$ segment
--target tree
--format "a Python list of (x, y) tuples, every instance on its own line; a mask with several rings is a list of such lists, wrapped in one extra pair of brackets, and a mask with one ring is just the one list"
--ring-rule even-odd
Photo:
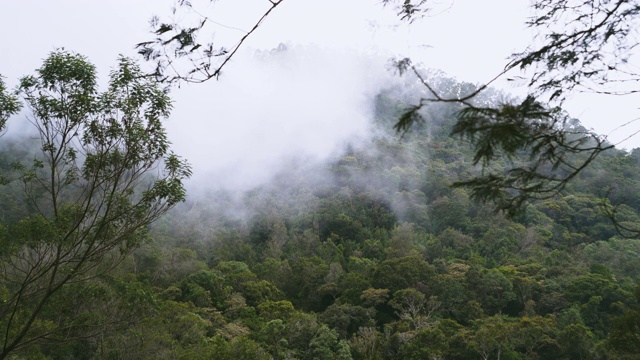
[(640, 302), (640, 286), (636, 286), (635, 293), (636, 303), (630, 308), (625, 310), (623, 314), (614, 319), (606, 344), (608, 348), (622, 358), (624, 354), (631, 358), (640, 352), (640, 306), (638, 306)]
[[(598, 155), (614, 146), (603, 137), (578, 125), (561, 108), (563, 100), (573, 91), (592, 91), (598, 93), (624, 95), (640, 91), (637, 85), (640, 75), (632, 65), (633, 50), (638, 43), (635, 36), (640, 12), (639, 1), (535, 0), (531, 6), (534, 14), (527, 24), (539, 33), (529, 48), (513, 55), (501, 73), (487, 83), (476, 86), (467, 84), (452, 92), (438, 86), (439, 78), (430, 76), (407, 58), (396, 62), (401, 74), (410, 69), (428, 93), (419, 103), (408, 107), (394, 127), (403, 134), (421, 120), (421, 112), (432, 102), (460, 104), (459, 120), (451, 133), (471, 142), (475, 149), (474, 164), (484, 165), (482, 174), (458, 182), (453, 185), (469, 188), (473, 199), (494, 203), (496, 210), (512, 215), (519, 213), (530, 200), (549, 199), (560, 193), (575, 176), (591, 164)], [(232, 49), (218, 48), (212, 43), (200, 42), (202, 32), (206, 32), (211, 21), (188, 1), (179, 1), (174, 14), (185, 12), (196, 16), (192, 24), (187, 20), (152, 20), (152, 26), (156, 39), (136, 45), (145, 59), (156, 63), (155, 76), (162, 81), (204, 82), (217, 77), (242, 44), (283, 1), (269, 0), (266, 10), (250, 31), (246, 32)], [(527, 83), (531, 94), (521, 101), (513, 100), (497, 104), (492, 98), (490, 84), (515, 69), (529, 72)], [(425, 0), (382, 0), (385, 6), (393, 7), (400, 19), (412, 23), (429, 12), (432, 2)], [(488, 165), (498, 157), (524, 160), (503, 171), (492, 170)]]
[(322, 325), (315, 334), (314, 338), (310, 341), (307, 356), (310, 358), (324, 360), (348, 360), (352, 359), (349, 345), (343, 340), (339, 340), (335, 330), (329, 329), (326, 325)]
[(482, 301), (488, 314), (502, 313), (502, 310), (506, 308), (509, 302), (515, 299), (515, 295), (513, 291), (513, 287), (509, 279), (496, 269), (490, 269), (483, 275), (478, 287), (479, 287), (478, 296)]
[(7, 92), (6, 86), (1, 75), (0, 76), (0, 134), (5, 129), (6, 122), (11, 115), (15, 113), (21, 109), (21, 105), (17, 97), (13, 94)]
[(427, 283), (435, 276), (435, 271), (433, 267), (421, 258), (421, 256), (414, 254), (414, 255), (386, 260), (380, 263), (377, 268), (374, 277), (374, 284), (377, 288), (384, 289), (388, 289), (394, 292), (403, 289), (414, 287), (420, 283)]
[[(504, 212), (510, 216), (520, 214), (531, 201), (551, 199), (560, 194), (573, 179), (591, 165), (599, 155), (615, 146), (607, 141), (607, 137), (586, 129), (562, 110), (563, 101), (572, 93), (578, 91), (614, 95), (627, 95), (639, 92), (640, 74), (634, 66), (634, 49), (638, 46), (637, 33), (640, 4), (638, 0), (589, 1), (585, 0), (534, 0), (531, 5), (533, 15), (526, 24), (538, 33), (526, 50), (512, 55), (502, 71), (487, 83), (475, 85), (467, 83), (452, 86), (439, 75), (434, 76), (406, 58), (395, 61), (399, 73), (412, 72), (427, 93), (417, 104), (408, 106), (394, 126), (403, 135), (417, 123), (423, 121), (422, 115), (433, 102), (458, 105), (458, 121), (450, 134), (471, 142), (475, 152), (473, 163), (482, 165), (481, 172), (453, 184), (470, 190), (471, 199), (493, 203), (495, 210)], [(201, 41), (202, 34), (207, 32), (212, 21), (196, 9), (191, 1), (180, 0), (173, 10), (174, 15), (186, 13), (194, 16), (178, 16), (169, 20), (152, 19), (152, 26), (155, 39), (137, 45), (140, 54), (147, 60), (156, 63), (155, 78), (163, 82), (204, 82), (217, 77), (247, 39), (283, 0), (268, 0), (265, 11), (252, 28), (244, 34), (231, 49)], [(508, 79), (521, 81), (528, 86), (529, 94), (522, 100), (512, 99), (497, 103), (496, 95), (489, 87), (493, 82), (515, 70), (521, 70), (524, 75)], [(411, 23), (421, 18), (430, 11), (431, 2), (426, 0), (382, 0), (383, 4), (394, 8), (401, 20)], [(621, 236), (640, 238), (640, 229), (627, 223), (620, 204), (613, 204), (608, 193), (602, 200), (602, 207)], [(511, 164), (505, 169), (492, 169), (491, 164), (504, 158)]]
[(588, 359), (593, 358), (592, 354), (594, 349), (595, 337), (587, 326), (580, 324), (571, 324), (562, 329), (558, 337), (558, 344), (562, 352), (567, 358), (580, 359)]
[[(512, 215), (519, 212), (530, 199), (548, 199), (560, 193), (570, 181), (604, 151), (614, 147), (603, 137), (576, 125), (560, 108), (564, 99), (573, 91), (587, 91), (605, 94), (626, 95), (640, 91), (637, 85), (639, 73), (630, 63), (637, 43), (635, 35), (640, 7), (637, 1), (537, 0), (531, 3), (535, 14), (527, 24), (538, 32), (537, 41), (523, 52), (514, 54), (501, 73), (486, 84), (471, 87), (454, 95), (443, 94), (434, 84), (436, 79), (426, 77), (421, 69), (412, 65), (409, 58), (396, 62), (400, 71), (412, 70), (430, 94), (405, 112), (396, 125), (396, 130), (406, 132), (416, 121), (421, 121), (420, 112), (425, 105), (433, 102), (456, 103), (462, 105), (458, 122), (451, 133), (470, 140), (475, 149), (474, 164), (482, 163), (484, 172), (480, 175), (454, 185), (470, 188), (472, 197), (479, 200), (493, 202), (496, 208)], [(496, 105), (487, 103), (488, 85), (513, 69), (528, 70), (530, 74), (527, 84), (530, 94), (521, 102), (512, 101)], [(385, 0), (384, 3), (402, 3), (399, 14), (404, 19), (411, 21), (429, 8), (425, 1), (409, 1)], [(503, 172), (491, 171), (487, 165), (499, 155), (512, 159), (527, 157), (529, 162), (520, 162)], [(556, 106), (546, 105), (540, 98), (555, 102)]]
[(469, 345), (485, 360), (492, 358), (495, 353), (495, 359), (500, 359), (502, 354), (512, 350), (513, 344), (513, 324), (498, 314), (493, 316), (474, 321), (474, 331), (471, 335), (468, 341)]
[(557, 351), (557, 344), (555, 338), (557, 330), (555, 326), (555, 319), (550, 317), (533, 316), (535, 317), (522, 317), (515, 326), (513, 330), (516, 338), (515, 342), (517, 346), (523, 349), (528, 358), (534, 359), (544, 357), (539, 354), (540, 351)]
[(40, 137), (41, 153), (30, 166), (15, 164), (19, 178), (14, 186), (20, 186), (31, 211), (30, 216), (15, 224), (9, 224), (0, 239), (0, 285), (3, 295), (0, 311), (1, 346), (0, 359), (4, 359), (12, 353), (43, 341), (66, 341), (65, 334), (58, 331), (66, 328), (70, 319), (63, 317), (45, 317), (46, 313), (56, 313), (52, 307), (65, 287), (98, 277), (116, 265), (134, 249), (147, 240), (147, 226), (186, 197), (182, 181), (192, 173), (188, 164), (170, 151), (162, 120), (170, 114), (171, 102), (166, 91), (147, 78), (132, 60), (121, 57), (116, 68), (111, 72), (108, 88), (105, 92), (98, 93), (95, 67), (83, 56), (63, 51), (51, 53), (34, 75), (21, 78), (19, 91), (31, 112), (30, 120)]

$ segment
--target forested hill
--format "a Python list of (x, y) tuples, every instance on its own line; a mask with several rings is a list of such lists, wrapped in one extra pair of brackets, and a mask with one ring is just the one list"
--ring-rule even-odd
[[(240, 195), (222, 191), (200, 191), (153, 225), (149, 241), (108, 275), (94, 279), (91, 286), (66, 291), (56, 300), (63, 304), (84, 304), (70, 308), (66, 305), (48, 310), (51, 320), (63, 315), (79, 323), (90, 317), (106, 319), (99, 336), (83, 338), (82, 327), (68, 327), (67, 340), (25, 350), (30, 357), (69, 358), (160, 359), (635, 359), (640, 352), (640, 241), (617, 231), (615, 224), (632, 227), (640, 221), (640, 151), (606, 150), (556, 198), (533, 202), (512, 219), (494, 211), (491, 205), (474, 202), (465, 188), (451, 188), (451, 183), (467, 180), (482, 169), (472, 165), (473, 152), (467, 141), (450, 136), (458, 105), (432, 104), (422, 111), (423, 123), (400, 137), (392, 127), (409, 104), (402, 89), (390, 88), (376, 96), (372, 139), (347, 145), (341, 155), (324, 164), (293, 160), (289, 170), (277, 174), (271, 182)], [(493, 170), (502, 170), (520, 159), (505, 159), (490, 163)], [(12, 204), (2, 202), (4, 220), (11, 222)], [(604, 204), (616, 205), (616, 223), (604, 211)], [(6, 170), (11, 156), (6, 153), (0, 165)]]

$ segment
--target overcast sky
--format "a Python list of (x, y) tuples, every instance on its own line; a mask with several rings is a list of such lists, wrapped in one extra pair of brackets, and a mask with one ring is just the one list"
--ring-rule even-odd
[[(502, 70), (510, 54), (524, 49), (533, 34), (524, 25), (528, 12), (528, 1), (498, 0), (436, 0), (433, 15), (409, 26), (399, 22), (391, 9), (382, 7), (379, 0), (286, 0), (250, 39), (241, 53), (227, 69), (221, 81), (183, 87), (173, 94), (176, 101), (175, 111), (167, 126), (177, 151), (199, 166), (207, 165), (207, 171), (223, 174), (228, 183), (237, 183), (258, 177), (276, 164), (278, 158), (297, 153), (323, 158), (353, 136), (366, 136), (368, 116), (367, 99), (388, 81), (390, 75), (384, 71), (385, 60), (393, 56), (409, 56), (429, 67), (438, 68), (459, 79), (474, 82), (485, 82)], [(152, 15), (166, 16), (173, 2), (169, 0), (108, 0), (98, 1), (76, 0), (15, 0), (3, 2), (0, 8), (0, 28), (3, 38), (0, 42), (0, 72), (13, 87), (18, 77), (32, 72), (51, 51), (61, 47), (86, 55), (98, 68), (103, 79), (119, 53), (135, 57), (134, 44), (150, 39), (148, 22)], [(578, 96), (568, 103), (569, 110), (587, 126), (601, 133), (609, 133), (617, 126), (638, 116), (638, 111), (629, 98), (610, 98)], [(249, 29), (269, 4), (267, 0), (216, 0), (202, 9), (217, 25), (216, 41), (229, 41), (228, 46), (244, 34), (237, 29)], [(261, 61), (252, 56), (256, 50), (276, 48), (281, 42), (296, 50), (276, 61)], [(626, 128), (610, 135), (613, 142), (625, 137), (632, 129)], [(622, 144), (628, 148), (640, 146), (640, 138)], [(502, 81), (497, 86), (508, 88), (507, 81)]]

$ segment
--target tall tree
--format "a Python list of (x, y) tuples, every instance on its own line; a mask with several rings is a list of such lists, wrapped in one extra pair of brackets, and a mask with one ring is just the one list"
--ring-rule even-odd
[(166, 91), (148, 79), (131, 59), (120, 58), (117, 67), (111, 72), (108, 88), (105, 92), (98, 92), (95, 67), (83, 56), (63, 51), (51, 53), (34, 75), (21, 78), (19, 91), (31, 112), (29, 119), (36, 129), (41, 141), (41, 152), (31, 165), (16, 165), (19, 186), (23, 191), (24, 199), (32, 211), (30, 216), (16, 224), (10, 224), (0, 238), (0, 286), (2, 297), (0, 304), (0, 360), (12, 353), (44, 340), (60, 341), (67, 340), (57, 331), (72, 326), (65, 317), (45, 318), (66, 286), (91, 280), (112, 268), (134, 249), (146, 240), (146, 226), (186, 197), (182, 181), (191, 175), (190, 165), (170, 151), (162, 122), (169, 114), (172, 105)]

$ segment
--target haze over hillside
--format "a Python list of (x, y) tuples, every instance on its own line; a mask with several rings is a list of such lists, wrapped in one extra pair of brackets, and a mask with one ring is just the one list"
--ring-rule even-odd
[[(607, 90), (637, 87), (636, 54), (640, 0), (599, 1), (545, 0), (517, 2), (366, 0), (196, 0), (165, 3), (154, 0), (93, 2), (24, 0), (2, 4), (0, 28), (7, 36), (0, 44), (0, 235), (0, 359), (353, 360), (440, 359), (567, 360), (637, 360), (640, 349), (640, 149), (633, 149), (637, 89), (619, 100), (603, 97)], [(527, 15), (538, 37), (522, 36)], [(598, 96), (581, 94), (585, 89), (602, 90)], [(618, 137), (633, 139), (619, 146)]]

